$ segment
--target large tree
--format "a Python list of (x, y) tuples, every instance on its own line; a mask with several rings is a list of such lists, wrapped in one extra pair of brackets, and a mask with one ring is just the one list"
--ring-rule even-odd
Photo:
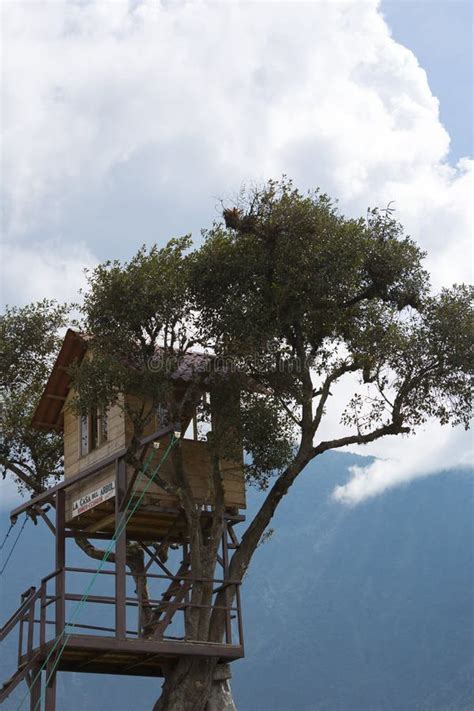
[(0, 443), (0, 465), (4, 479), (7, 472), (12, 476), (20, 491), (38, 494), (62, 475), (63, 465), (63, 445), (62, 436), (56, 432), (43, 433), (31, 428), (31, 418), (61, 343), (61, 332), (67, 321), (69, 308), (48, 299), (22, 307), (7, 307), (0, 320), (1, 346), (1, 397), (0, 401), (2, 432)]
[[(83, 306), (83, 324), (94, 356), (74, 372), (77, 411), (114, 402), (123, 390), (146, 399), (149, 407), (129, 410), (135, 429), (128, 460), (134, 462), (138, 441), (156, 404), (166, 399), (173, 418), (179, 419), (183, 401), (174, 402), (166, 370), (193, 346), (216, 355), (215, 387), (223, 402), (240, 391), (240, 411), (219, 431), (209, 432), (208, 441), (213, 461), (232, 453), (236, 431), (244, 439), (247, 481), (267, 491), (264, 502), (245, 530), (230, 563), (231, 580), (242, 580), (281, 500), (310, 460), (331, 449), (369, 443), (386, 436), (411, 435), (427, 419), (468, 427), (470, 412), (470, 373), (472, 369), (471, 316), (472, 293), (468, 287), (458, 285), (434, 295), (422, 263), (424, 255), (388, 211), (370, 210), (365, 218), (349, 219), (340, 214), (332, 200), (317, 191), (302, 195), (287, 178), (242, 192), (235, 205), (224, 208), (222, 220), (203, 233), (203, 244), (192, 252), (189, 238), (174, 240), (164, 249), (141, 249), (129, 263), (106, 263), (91, 272)], [(165, 684), (154, 711), (203, 711), (214, 702), (216, 708), (232, 707), (227, 686), (214, 684), (215, 659), (184, 657), (166, 671)], [(213, 471), (214, 510), (210, 534), (202, 535), (200, 507), (193, 501), (178, 445), (173, 455), (178, 483), (177, 493), (189, 526), (193, 578), (213, 578), (217, 560), (217, 542), (222, 531), (223, 498), (218, 466)], [(219, 609), (224, 602), (224, 591), (218, 596), (211, 614), (212, 588), (195, 584), (188, 621), (195, 639), (221, 641), (225, 624)], [(337, 388), (347, 395), (340, 419), (346, 432), (322, 439), (320, 432)], [(199, 373), (184, 396), (188, 402), (199, 397)], [(156, 363), (157, 348), (163, 357)]]

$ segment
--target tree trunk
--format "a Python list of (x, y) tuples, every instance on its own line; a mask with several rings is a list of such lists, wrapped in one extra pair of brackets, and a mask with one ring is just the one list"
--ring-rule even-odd
[(153, 707), (153, 711), (236, 711), (229, 682), (231, 675), (228, 665), (217, 665), (215, 659), (187, 657), (179, 660), (175, 666), (166, 673), (162, 694)]
[(214, 675), (214, 678), (205, 711), (236, 711), (236, 707), (233, 698), (230, 683), (230, 679), (232, 675), (229, 664), (217, 665)]

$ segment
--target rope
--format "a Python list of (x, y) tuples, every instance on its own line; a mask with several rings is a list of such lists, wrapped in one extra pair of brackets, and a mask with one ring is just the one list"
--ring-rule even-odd
[(15, 540), (14, 541), (9, 553), (0, 571), (0, 577), (2, 576), (5, 569), (13, 553), (15, 548), (28, 520), (28, 517), (26, 516), (21, 528)]
[(8, 538), (13, 528), (14, 524), (13, 522), (12, 522), (5, 536), (1, 545), (0, 546), (0, 550), (4, 550), (3, 549)]
[[(72, 624), (67, 624), (56, 640), (50, 651), (30, 685), (32, 689), (59, 645), (64, 636), (64, 640), (58, 652), (50, 673), (45, 680), (45, 688), (46, 688), (55, 672), (68, 641), (72, 633), (71, 631), (66, 632), (66, 627), (70, 630), (74, 628), (76, 620), (80, 611), (85, 604), (95, 582), (103, 566), (107, 561), (112, 551), (113, 545), (124, 530), (140, 504), (154, 480), (159, 470), (166, 460), (172, 448), (176, 443), (179, 440), (173, 435), (168, 446), (156, 468), (154, 470), (142, 492), (128, 516), (125, 518), (129, 504), (137, 490), (140, 479), (145, 475), (151, 461), (155, 452), (152, 451), (138, 477), (131, 494), (129, 500), (107, 549), (81, 599), (76, 605), (72, 615)], [(27, 692), (21, 700), (16, 710), (19, 711), (27, 697), (29, 692)], [(43, 693), (34, 707), (33, 711), (38, 711), (42, 701)]]

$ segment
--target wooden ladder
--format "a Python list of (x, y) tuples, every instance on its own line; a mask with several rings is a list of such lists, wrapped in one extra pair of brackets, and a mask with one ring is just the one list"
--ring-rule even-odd
[(150, 636), (155, 639), (162, 639), (167, 628), (171, 623), (176, 612), (181, 606), (187, 594), (192, 586), (192, 580), (186, 578), (190, 571), (190, 555), (188, 552), (183, 560), (175, 577), (171, 582), (166, 591), (164, 592), (160, 603), (155, 610), (156, 618), (149, 623), (145, 629), (145, 634)]

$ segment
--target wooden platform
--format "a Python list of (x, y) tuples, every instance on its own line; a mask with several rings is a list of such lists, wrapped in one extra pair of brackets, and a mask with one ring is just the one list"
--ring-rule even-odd
[[(152, 503), (148, 505), (143, 505), (131, 516), (126, 528), (126, 537), (131, 540), (144, 539), (162, 540), (165, 536), (170, 543), (182, 543), (188, 539), (188, 528), (184, 513), (179, 509), (172, 507), (161, 506)], [(81, 532), (93, 539), (95, 534), (100, 534), (104, 537), (112, 537), (115, 530), (115, 514), (113, 501), (108, 501), (68, 521), (67, 526), (72, 531)], [(245, 516), (234, 512), (225, 515), (230, 522), (239, 523), (245, 520)], [(203, 510), (201, 518), (202, 527), (206, 528), (210, 514)]]
[[(127, 639), (121, 640), (105, 636), (70, 635), (56, 670), (62, 671), (157, 677), (163, 676), (163, 665), (175, 661), (184, 655), (216, 656), (220, 662), (231, 662), (244, 656), (243, 646), (202, 642), (172, 641), (168, 640), (162, 641), (140, 639), (134, 640)], [(43, 664), (57, 640), (51, 640), (41, 647), (33, 650), (33, 655), (38, 654), (38, 661)], [(26, 656), (20, 659), (20, 664), (24, 664), (28, 661)], [(62, 645), (61, 640), (55, 648), (59, 651)]]

